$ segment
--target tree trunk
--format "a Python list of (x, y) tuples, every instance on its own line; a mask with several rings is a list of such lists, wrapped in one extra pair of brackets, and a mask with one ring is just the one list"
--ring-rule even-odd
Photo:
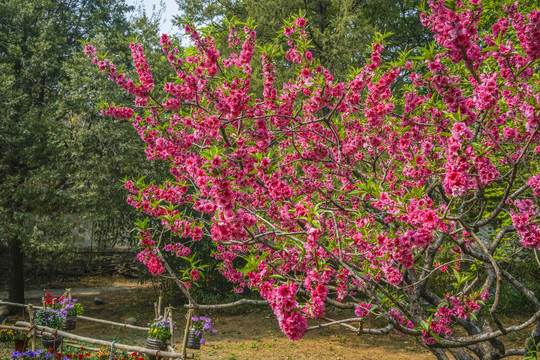
[[(10, 238), (8, 243), (9, 249), (8, 251), (9, 255), (9, 262), (8, 260), (9, 267), (8, 290), (8, 302), (25, 303), (24, 290), (24, 257), (22, 252), (20, 239), (16, 237)], [(14, 314), (14, 311), (20, 311), (20, 308), (16, 307), (10, 308), (10, 312)]]

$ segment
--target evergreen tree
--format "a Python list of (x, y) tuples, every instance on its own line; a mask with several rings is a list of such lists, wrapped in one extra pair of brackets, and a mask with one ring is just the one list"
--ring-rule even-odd
[(0, 3), (0, 79), (2, 83), (0, 90), (0, 132), (4, 135), (0, 146), (0, 221), (4, 224), (0, 230), (0, 237), (8, 246), (9, 268), (9, 300), (13, 302), (24, 302), (23, 248), (32, 240), (43, 248), (47, 248), (46, 238), (60, 237), (66, 238), (71, 237), (70, 214), (76, 211), (76, 200), (69, 194), (74, 182), (61, 151), (67, 151), (65, 139), (71, 136), (71, 128), (60, 105), (70, 90), (63, 86), (69, 77), (63, 64), (72, 59), (73, 51), (79, 44), (78, 39), (92, 37), (103, 31), (123, 33), (128, 28), (124, 13), (130, 8), (121, 0), (6, 0)]
[[(396, 1), (390, 0), (270, 0), (221, 1), (209, 0), (177, 0), (179, 7), (183, 9), (191, 22), (213, 26), (217, 32), (225, 32), (229, 31), (221, 20), (234, 17), (243, 21), (251, 18), (257, 26), (257, 45), (263, 46), (274, 42), (276, 32), (283, 26), (283, 19), (302, 13), (309, 21), (309, 25), (306, 29), (312, 42), (314, 57), (320, 59), (322, 65), (329, 69), (335, 77), (341, 78), (351, 66), (358, 67), (364, 62), (364, 53), (371, 42), (375, 31), (394, 34), (386, 40), (391, 43), (384, 55), (391, 59), (396, 59), (399, 52), (423, 45), (431, 41), (430, 33), (420, 24), (418, 7), (423, 3), (419, 0)], [(283, 74), (284, 68), (277, 72)], [(179, 16), (177, 20), (184, 20)]]

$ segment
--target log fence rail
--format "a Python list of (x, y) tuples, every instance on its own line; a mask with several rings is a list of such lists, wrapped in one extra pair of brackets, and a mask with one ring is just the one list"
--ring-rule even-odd
[[(70, 339), (91, 344), (111, 347), (111, 342), (77, 335), (64, 331), (43, 326), (35, 325), (33, 320), (34, 310), (43, 307), (30, 304), (23, 304), (4, 301), (0, 301), (0, 305), (5, 305), (21, 307), (29, 313), (30, 322), (18, 321), (15, 326), (0, 324), (0, 329), (7, 329), (30, 332), (32, 344), (32, 350), (35, 351), (36, 345), (36, 337), (40, 337), (44, 333), (49, 333)], [(169, 345), (166, 351), (155, 350), (142, 347), (118, 343), (114, 343), (114, 348), (133, 352), (137, 352), (159, 358), (168, 358), (181, 360), (194, 358), (193, 353), (187, 353), (185, 346), (187, 336), (185, 333), (182, 345), (182, 353), (175, 352), (173, 347)], [(143, 327), (132, 325), (125, 323), (121, 323), (79, 315), (78, 314), (77, 319), (105, 324), (113, 326), (142, 331), (149, 331), (150, 327)], [(171, 331), (172, 329), (172, 307), (170, 307), (167, 312), (171, 321)], [(192, 316), (188, 316), (186, 326), (187, 330)], [(162, 313), (159, 305), (157, 313)], [(161, 305), (161, 297), (158, 304)], [(188, 315), (193, 311), (190, 309)]]

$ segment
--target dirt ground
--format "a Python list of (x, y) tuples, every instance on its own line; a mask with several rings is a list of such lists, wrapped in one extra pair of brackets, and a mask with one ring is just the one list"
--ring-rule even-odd
[[(433, 355), (416, 343), (414, 339), (393, 333), (387, 336), (358, 335), (342, 327), (319, 328), (308, 332), (303, 339), (294, 342), (287, 339), (280, 330), (273, 314), (268, 308), (257, 308), (243, 314), (232, 314), (228, 312), (200, 312), (196, 314), (211, 317), (218, 334), (206, 336), (207, 345), (202, 345), (200, 350), (193, 350), (195, 360), (253, 360), (257, 359), (280, 360), (290, 359), (381, 360), (419, 360), (436, 359)], [(134, 280), (89, 278), (70, 285), (88, 289), (73, 296), (83, 304), (85, 316), (123, 323), (128, 317), (136, 317), (138, 326), (145, 326), (154, 316), (154, 302), (158, 300), (159, 290), (150, 283), (141, 284)], [(143, 331), (131, 330), (82, 320), (78, 320), (74, 334), (132, 345), (144, 346), (147, 334)], [(186, 310), (179, 308), (174, 315), (178, 326), (178, 335), (184, 332)], [(11, 356), (11, 349), (7, 349), (0, 344), (0, 359)], [(337, 312), (330, 316), (336, 319), (349, 317), (349, 314)], [(96, 296), (104, 301), (104, 305), (96, 305), (93, 300)], [(12, 323), (21, 319), (21, 315), (7, 319)], [(39, 298), (29, 298), (27, 302), (39, 303)], [(175, 345), (179, 351), (181, 345)]]

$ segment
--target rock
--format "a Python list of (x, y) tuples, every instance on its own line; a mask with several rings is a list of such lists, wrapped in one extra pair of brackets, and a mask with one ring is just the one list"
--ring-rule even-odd
[(1, 306), (3, 307), (0, 307), (0, 316), (5, 318), (5, 317), (9, 316), (10, 312), (9, 308), (5, 306)]
[(94, 299), (94, 303), (97, 305), (103, 305), (104, 303), (104, 302), (101, 298), (95, 297)]
[(132, 325), (136, 325), (137, 323), (137, 319), (133, 317), (130, 317), (125, 320), (126, 325), (127, 324)]

